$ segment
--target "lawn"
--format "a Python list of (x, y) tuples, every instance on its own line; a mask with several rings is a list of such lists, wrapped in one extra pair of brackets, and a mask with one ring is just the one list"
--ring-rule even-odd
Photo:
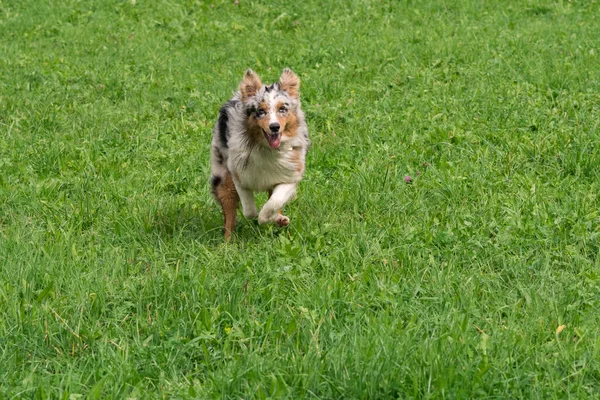
[[(100, 1), (0, 0), (0, 398), (364, 398), (598, 398), (600, 381), (600, 1), (442, 1), (196, 1), (104, 0)], [(231, 96), (248, 66), (273, 83), (287, 66), (300, 75), (302, 98), (312, 140), (306, 174), (296, 199), (285, 208), (292, 224), (286, 229), (258, 225), (241, 217), (232, 243), (223, 244), (221, 211), (209, 193), (209, 146), (219, 107)]]

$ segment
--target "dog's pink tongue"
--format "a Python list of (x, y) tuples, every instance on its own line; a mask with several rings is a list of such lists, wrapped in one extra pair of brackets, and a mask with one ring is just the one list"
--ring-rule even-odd
[(269, 136), (268, 141), (271, 148), (278, 148), (280, 144), (281, 137), (282, 136), (278, 135), (274, 137)]

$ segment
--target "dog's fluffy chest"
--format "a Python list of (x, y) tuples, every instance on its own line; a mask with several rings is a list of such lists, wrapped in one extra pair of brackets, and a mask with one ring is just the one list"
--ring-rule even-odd
[(230, 152), (230, 163), (229, 167), (234, 173), (240, 184), (249, 189), (256, 191), (267, 191), (277, 184), (298, 182), (301, 178), (297, 165), (291, 160), (295, 157), (294, 152), (300, 151), (286, 144), (276, 151), (260, 148), (255, 148), (249, 151)]

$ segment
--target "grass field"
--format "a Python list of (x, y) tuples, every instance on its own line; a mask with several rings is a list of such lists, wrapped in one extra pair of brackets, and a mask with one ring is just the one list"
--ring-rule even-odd
[[(600, 5), (598, 1), (245, 1), (100, 1), (0, 0), (0, 398), (371, 398), (598, 398), (600, 391)], [(223, 244), (221, 214), (209, 191), (209, 143), (219, 106), (230, 97), (248, 66), (272, 83), (287, 66), (297, 71), (313, 144), (298, 198), (286, 208), (293, 224), (286, 230), (259, 226), (241, 217), (233, 243)]]

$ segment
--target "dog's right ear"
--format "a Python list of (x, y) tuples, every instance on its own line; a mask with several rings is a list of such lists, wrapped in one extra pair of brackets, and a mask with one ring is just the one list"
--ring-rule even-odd
[(279, 82), (281, 89), (287, 92), (291, 97), (295, 98), (299, 98), (299, 89), (300, 81), (297, 75), (289, 68), (285, 68), (280, 78)]
[(239, 89), (241, 93), (242, 97), (242, 101), (246, 101), (250, 97), (254, 96), (262, 86), (262, 82), (256, 73), (252, 69), (248, 69), (245, 74)]

